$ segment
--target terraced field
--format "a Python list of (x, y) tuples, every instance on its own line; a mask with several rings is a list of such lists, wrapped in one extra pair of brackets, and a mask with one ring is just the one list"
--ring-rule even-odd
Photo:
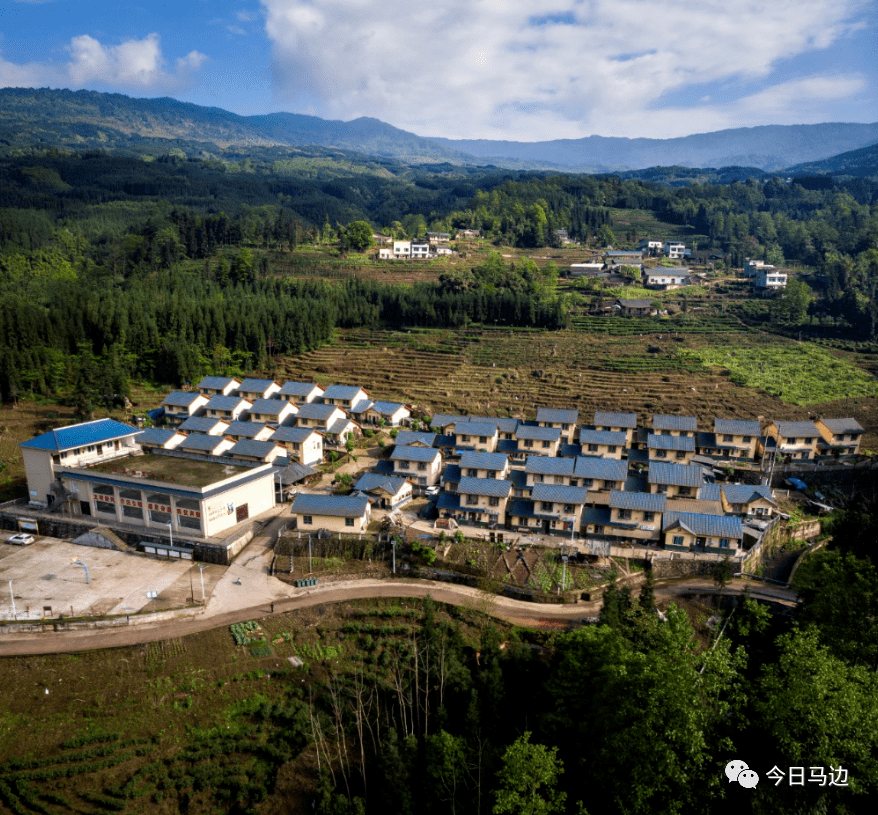
[[(595, 318), (599, 332), (518, 330), (482, 327), (457, 332), (448, 330), (376, 331), (361, 330), (340, 332), (333, 344), (299, 357), (283, 359), (275, 376), (313, 381), (363, 384), (375, 397), (412, 403), (429, 416), (436, 412), (486, 413), (532, 418), (539, 405), (578, 407), (584, 419), (597, 410), (635, 411), (644, 419), (655, 413), (684, 413), (697, 416), (705, 429), (711, 427), (713, 416), (752, 418), (761, 416), (780, 419), (807, 418), (808, 412), (762, 390), (733, 383), (727, 371), (703, 369), (695, 359), (685, 359), (680, 351), (714, 345), (743, 349), (764, 347), (766, 335), (744, 329), (730, 318), (720, 317), (676, 326), (653, 321)], [(878, 433), (878, 412), (873, 398), (857, 397), (810, 406), (811, 412), (856, 417), (866, 428), (873, 446)], [(795, 344), (774, 337), (773, 342)]]

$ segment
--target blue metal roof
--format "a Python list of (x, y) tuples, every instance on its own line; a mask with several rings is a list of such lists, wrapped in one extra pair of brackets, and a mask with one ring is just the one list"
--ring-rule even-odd
[(358, 491), (368, 491), (377, 489), (381, 489), (392, 495), (395, 495), (405, 488), (408, 483), (405, 478), (391, 477), (378, 473), (365, 473), (357, 482), (353, 488)]
[(714, 429), (715, 433), (723, 435), (724, 434), (738, 435), (755, 437), (760, 435), (760, 423), (755, 420), (742, 420), (715, 418), (714, 423)]
[(217, 435), (209, 435), (197, 433), (190, 434), (179, 446), (179, 449), (183, 450), (211, 452), (225, 440), (223, 436)]
[(437, 449), (403, 446), (398, 445), (394, 449), (391, 455), (391, 460), (401, 460), (431, 463), (441, 456)]
[(165, 429), (161, 428), (148, 428), (135, 436), (135, 440), (138, 444), (145, 445), (163, 445), (177, 434), (176, 430)]
[(702, 468), (696, 465), (688, 465), (653, 461), (649, 463), (648, 478), (648, 483), (655, 484), (694, 487), (700, 487), (704, 481)]
[(320, 392), (316, 396), (322, 395), (323, 391), (316, 383), (296, 382), (292, 382), (288, 381), (283, 384), (280, 391), (273, 395), (277, 396), (298, 397), (303, 399), (311, 395), (316, 390)]
[(514, 489), (529, 489), (527, 482), (527, 474), (525, 471), (516, 469), (511, 469), (506, 477), (512, 484)]
[(250, 410), (250, 414), (257, 414), (272, 415), (276, 416), (288, 408), (289, 404), (286, 400), (281, 399), (263, 398), (253, 400)]
[(723, 516), (693, 513), (684, 513), (671, 511), (664, 514), (662, 521), (662, 530), (666, 531), (679, 524), (692, 533), (699, 536), (706, 536), (721, 537), (740, 540), (743, 536), (741, 520), (736, 516)]
[(510, 493), (512, 486), (510, 481), (503, 479), (495, 479), (468, 477), (461, 477), (458, 487), (458, 494), (473, 494), (482, 496), (501, 497), (507, 497)]
[(542, 501), (569, 504), (584, 504), (587, 499), (587, 489), (583, 487), (576, 487), (559, 485), (539, 484), (534, 484), (532, 496), (534, 501)]
[(495, 471), (500, 471), (506, 469), (508, 462), (507, 456), (501, 453), (492, 453), (484, 452), (468, 451), (463, 453), (460, 459), (460, 466), (462, 470), (469, 469), (483, 469)]
[(744, 485), (726, 484), (721, 487), (722, 492), (729, 503), (736, 504), (745, 504), (760, 500), (766, 500), (775, 505), (775, 501), (771, 489), (766, 485)]
[(462, 476), (462, 470), (457, 464), (447, 464), (444, 469), (442, 477), (443, 485), (454, 484), (456, 485), (460, 480)]
[(453, 493), (443, 492), (439, 494), (436, 504), (438, 510), (461, 510), (460, 499), (460, 495)]
[(243, 397), (234, 395), (222, 396), (224, 395), (213, 395), (206, 406), (206, 410), (214, 410), (233, 411), (239, 407), (244, 406), (246, 409), (250, 404), (249, 400)]
[(536, 421), (540, 422), (568, 424), (576, 424), (578, 420), (579, 411), (575, 409), (543, 408), (537, 408)]
[(664, 495), (639, 492), (632, 492), (613, 490), (610, 494), (609, 506), (612, 508), (625, 509), (653, 512), (664, 512), (666, 505), (666, 499)]
[(365, 393), (364, 389), (358, 386), (350, 386), (336, 384), (327, 386), (323, 394), (323, 399), (332, 399), (345, 400), (349, 401), (355, 398), (361, 391)]
[(458, 414), (448, 414), (436, 413), (432, 418), (429, 425), (438, 429), (443, 429), (460, 421), (468, 421), (470, 417)]
[(720, 502), (721, 500), (722, 486), (718, 484), (704, 484), (699, 491), (699, 499), (706, 501)]
[(291, 514), (302, 515), (318, 515), (342, 517), (363, 517), (369, 504), (368, 498), (364, 496), (336, 496), (332, 495), (299, 493), (295, 498), (291, 508)]
[(583, 524), (592, 524), (604, 526), (610, 525), (611, 521), (611, 513), (608, 507), (598, 506), (593, 507), (586, 507), (583, 512), (582, 521)]
[(693, 416), (683, 416), (673, 415), (655, 414), (653, 417), (653, 428), (657, 430), (697, 431), (697, 419)]
[(648, 434), (647, 441), (647, 445), (649, 449), (658, 450), (691, 452), (695, 452), (695, 438), (690, 436), (676, 436), (653, 434)]
[(274, 441), (299, 443), (303, 442), (314, 433), (320, 433), (315, 428), (307, 427), (278, 427), (275, 431), (269, 438)]
[(628, 472), (628, 466), (626, 461), (587, 456), (580, 456), (574, 460), (574, 477), (581, 478), (587, 478), (618, 482), (624, 482)]
[(572, 477), (574, 472), (575, 460), (567, 458), (559, 458), (544, 456), (528, 456), (525, 463), (525, 472), (528, 474), (559, 475)]
[(557, 453), (558, 457), (569, 458), (574, 458), (581, 455), (583, 453), (581, 444), (566, 444), (562, 443), (559, 447)]
[(241, 384), (240, 381), (235, 378), (216, 376), (205, 376), (198, 384), (198, 389), (223, 390), (231, 383), (236, 383), (236, 387)]
[(475, 422), (470, 421), (466, 422), (456, 422), (454, 432), (455, 438), (463, 435), (480, 437), (481, 436), (491, 437), (497, 434), (498, 430), (496, 423), (486, 422)]
[(18, 446), (29, 448), (56, 451), (63, 451), (135, 435), (140, 431), (135, 428), (111, 419), (105, 418), (53, 430), (22, 443)]
[(636, 427), (637, 421), (637, 413), (614, 412), (596, 411), (594, 415), (594, 425), (597, 427), (622, 427), (632, 429)]
[(272, 386), (278, 384), (272, 379), (245, 378), (236, 389), (239, 393), (263, 393)]
[(299, 407), (297, 417), (300, 418), (324, 421), (330, 417), (334, 412), (342, 409), (336, 406), (329, 404), (305, 403)]

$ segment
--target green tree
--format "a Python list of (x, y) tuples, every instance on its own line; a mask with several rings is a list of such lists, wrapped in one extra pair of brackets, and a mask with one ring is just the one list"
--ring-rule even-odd
[(371, 226), (368, 222), (360, 220), (349, 223), (342, 233), (342, 248), (358, 252), (363, 252), (373, 245), (373, 230)]
[(506, 813), (513, 815), (546, 815), (563, 810), (567, 794), (556, 789), (559, 777), (563, 772), (563, 765), (557, 756), (557, 748), (530, 743), (531, 732), (527, 731), (504, 752), (502, 767), (498, 774), (499, 787), (496, 791), (496, 803), (492, 810), (495, 815)]

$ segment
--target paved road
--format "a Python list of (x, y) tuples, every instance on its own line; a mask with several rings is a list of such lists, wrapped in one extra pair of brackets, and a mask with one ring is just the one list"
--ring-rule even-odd
[[(364, 579), (344, 581), (306, 589), (296, 589), (268, 576), (264, 586), (245, 587), (243, 581), (239, 587), (230, 577), (221, 582), (219, 603), (215, 593), (204, 614), (197, 617), (169, 621), (153, 626), (134, 626), (108, 630), (4, 635), (0, 644), (0, 655), (15, 655), (74, 652), (127, 646), (181, 636), (271, 614), (274, 602), (274, 613), (286, 613), (312, 606), (358, 599), (424, 597), (429, 595), (438, 602), (470, 608), (517, 625), (536, 627), (550, 625), (565, 625), (571, 621), (597, 616), (600, 609), (600, 601), (564, 605), (537, 604), (488, 594), (469, 587), (412, 579)], [(792, 606), (797, 600), (793, 590), (735, 579), (724, 590), (725, 594), (742, 593), (748, 588), (753, 597)], [(715, 594), (717, 590), (713, 582), (702, 577), (657, 584), (655, 591), (658, 600), (667, 601), (684, 594)], [(241, 605), (255, 593), (263, 595), (253, 605)], [(245, 574), (248, 582), (260, 573), (250, 568)], [(228, 608), (234, 598), (239, 602), (235, 608)], [(242, 593), (235, 598), (234, 589), (242, 589)]]

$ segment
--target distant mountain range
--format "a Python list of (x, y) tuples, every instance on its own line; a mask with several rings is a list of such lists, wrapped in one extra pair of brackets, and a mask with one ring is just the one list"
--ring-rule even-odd
[(764, 171), (804, 172), (817, 174), (837, 172), (872, 176), (878, 174), (878, 124), (824, 124), (739, 128), (669, 139), (625, 138), (593, 136), (581, 139), (532, 142), (424, 138), (366, 116), (345, 123), (287, 112), (243, 117), (218, 108), (204, 107), (167, 98), (135, 99), (122, 95), (83, 91), (0, 88), (0, 146), (8, 151), (36, 147), (134, 147), (145, 140), (167, 139), (179, 143), (193, 143), (201, 151), (273, 146), (323, 146), (417, 163), (487, 164), (516, 169), (552, 169), (570, 172), (620, 172), (652, 167), (715, 168), (730, 167), (757, 168)]

